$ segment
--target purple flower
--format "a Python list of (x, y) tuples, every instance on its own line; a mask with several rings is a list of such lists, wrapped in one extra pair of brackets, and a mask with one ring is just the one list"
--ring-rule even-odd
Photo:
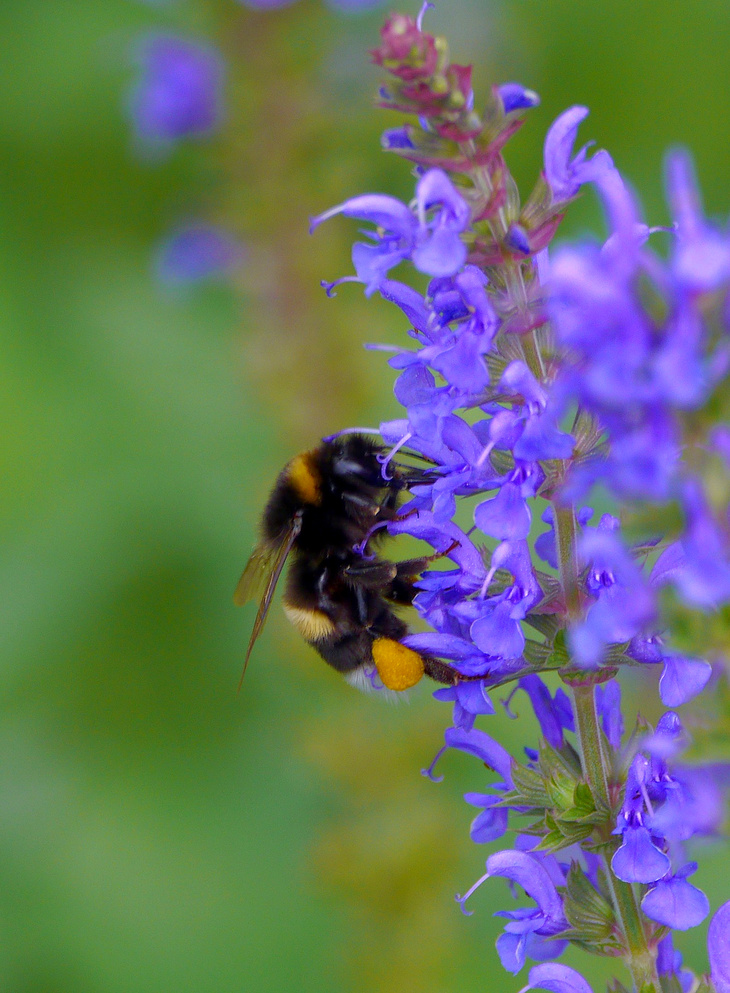
[(539, 105), (540, 99), (537, 93), (524, 87), (520, 84), (516, 83), (506, 83), (500, 85), (496, 88), (504, 110), (505, 115), (519, 110), (528, 109)]
[(563, 202), (572, 199), (578, 192), (581, 185), (588, 181), (595, 181), (614, 166), (607, 152), (598, 152), (591, 161), (586, 158), (590, 144), (586, 145), (572, 157), (572, 152), (578, 128), (589, 112), (585, 107), (575, 106), (564, 112), (553, 124), (548, 132), (544, 146), (545, 177), (556, 202)]
[(143, 143), (153, 147), (167, 147), (182, 138), (207, 136), (220, 124), (223, 114), (223, 92), (224, 64), (219, 52), (209, 44), (176, 35), (153, 34), (147, 36), (140, 44), (137, 52), (140, 74), (131, 94), (130, 109), (135, 130)]
[(597, 710), (601, 719), (604, 732), (612, 748), (619, 751), (624, 728), (621, 707), (621, 690), (620, 683), (616, 680), (611, 680), (605, 684), (596, 686), (596, 702)]
[(682, 969), (683, 958), (680, 952), (674, 949), (672, 936), (670, 932), (659, 943), (657, 947), (657, 971), (660, 977), (676, 978), (683, 993), (688, 993), (694, 983), (694, 976), (690, 971)]
[(531, 968), (528, 976), (529, 982), (519, 993), (527, 993), (528, 990), (537, 989), (547, 990), (551, 993), (592, 993), (592, 989), (585, 979), (575, 970), (570, 967), (557, 963), (548, 962), (540, 964)]
[(464, 903), (475, 890), (490, 876), (502, 876), (519, 885), (536, 904), (535, 908), (525, 908), (513, 911), (498, 912), (498, 916), (504, 916), (508, 921), (504, 932), (497, 942), (497, 948), (503, 967), (514, 974), (521, 969), (527, 956), (538, 959), (558, 957), (567, 943), (548, 939), (567, 926), (560, 897), (548, 871), (539, 855), (514, 849), (497, 852), (486, 860), (486, 873), (463, 895), (456, 898), (465, 914), (472, 913), (464, 909)]
[(677, 235), (673, 263), (673, 268), (682, 285), (692, 292), (710, 292), (730, 279), (730, 240), (727, 235), (709, 225), (702, 215), (701, 202), (691, 158), (686, 150), (676, 149), (666, 157), (667, 190), (675, 222)]
[(156, 265), (158, 276), (163, 283), (172, 286), (191, 284), (226, 275), (243, 259), (243, 249), (239, 242), (229, 234), (214, 226), (200, 224), (181, 227), (168, 236), (158, 250)]
[(676, 707), (688, 701), (701, 692), (710, 678), (712, 670), (708, 662), (702, 660), (692, 659), (677, 655), (664, 655), (664, 668), (659, 685), (660, 698), (665, 706)]
[(353, 261), (357, 280), (364, 283), (368, 295), (380, 286), (389, 270), (405, 259), (410, 259), (417, 270), (433, 276), (450, 276), (455, 274), (466, 260), (466, 247), (459, 236), (469, 224), (470, 210), (445, 173), (438, 169), (431, 169), (421, 177), (416, 187), (416, 213), (395, 198), (381, 194), (369, 194), (353, 198), (313, 218), (310, 225), (311, 232), (324, 221), (339, 213), (373, 223), (377, 229), (369, 235), (372, 243), (358, 242), (353, 246)]
[(673, 875), (663, 879), (647, 892), (642, 901), (642, 910), (650, 919), (677, 930), (687, 930), (700, 924), (709, 912), (709, 903), (705, 894), (687, 881), (686, 876), (696, 871), (696, 863), (689, 863)]
[(555, 749), (560, 749), (564, 744), (563, 730), (575, 730), (571, 703), (564, 691), (560, 687), (556, 691), (554, 699), (544, 682), (536, 674), (531, 674), (520, 679), (517, 686), (528, 695), (545, 740)]
[(436, 690), (433, 695), (435, 699), (454, 703), (453, 722), (455, 727), (462, 728), (466, 730), (472, 729), (476, 716), (483, 714), (491, 714), (495, 713), (494, 706), (488, 696), (484, 680), (458, 682), (454, 686)]
[(292, 5), (297, 0), (238, 0), (238, 2), (249, 8), (260, 10), (276, 9)]
[(730, 901), (720, 907), (713, 917), (708, 930), (708, 949), (712, 982), (717, 993), (730, 993)]
[(618, 878), (628, 882), (650, 883), (659, 880), (670, 870), (670, 859), (652, 843), (650, 833), (647, 828), (640, 826), (627, 827), (623, 834), (623, 843), (613, 856), (611, 866), (614, 873)]
[(638, 566), (609, 523), (609, 515), (605, 515), (597, 529), (589, 529), (579, 543), (582, 558), (590, 563), (586, 581), (588, 592), (596, 598), (585, 618), (570, 630), (569, 640), (575, 657), (580, 664), (590, 667), (600, 664), (606, 644), (628, 641), (653, 619), (655, 611), (654, 597)]

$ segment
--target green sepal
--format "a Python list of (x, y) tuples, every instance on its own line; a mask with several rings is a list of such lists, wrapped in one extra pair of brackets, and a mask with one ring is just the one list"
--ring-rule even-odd
[(562, 817), (562, 812), (572, 807), (575, 790), (575, 782), (561, 770), (554, 770), (550, 776), (545, 780), (545, 787), (552, 801), (552, 806), (558, 809)]
[(547, 832), (535, 849), (552, 853), (584, 840), (590, 835), (593, 829), (591, 825), (584, 826), (582, 825), (568, 824), (557, 819), (550, 813), (546, 811), (545, 822)]
[[(543, 635), (547, 639), (552, 642), (560, 630), (560, 620), (555, 614), (545, 613), (533, 612), (526, 615), (524, 619), (526, 623)], [(550, 648), (550, 645), (545, 645), (546, 650)]]
[[(677, 973), (666, 973), (660, 976), (660, 986), (663, 993), (683, 993), (682, 987), (676, 974)], [(702, 987), (701, 983), (694, 992), (698, 993)]]
[(573, 928), (583, 936), (583, 940), (590, 942), (604, 941), (613, 935), (616, 924), (614, 913), (611, 904), (594, 888), (577, 862), (571, 863), (566, 882), (566, 894), (564, 904), (565, 915)]
[(552, 801), (546, 789), (546, 785), (543, 776), (539, 773), (520, 764), (513, 760), (511, 768), (512, 779), (515, 788), (514, 792), (519, 795), (518, 804), (522, 805), (548, 808), (552, 806)]
[[(526, 639), (523, 651), (523, 655), (530, 665), (544, 669), (548, 668), (548, 664), (552, 653), (550, 646), (545, 643), (535, 641), (530, 639)], [(534, 618), (535, 615), (528, 615), (527, 621), (538, 630), (540, 630), (536, 625), (532, 624), (530, 618)]]
[(571, 661), (571, 657), (566, 642), (566, 633), (564, 629), (560, 629), (555, 636), (553, 643), (551, 654), (548, 661), (551, 667), (561, 668), (569, 665)]
[(624, 986), (618, 979), (614, 978), (607, 983), (607, 993), (630, 993), (626, 986)]

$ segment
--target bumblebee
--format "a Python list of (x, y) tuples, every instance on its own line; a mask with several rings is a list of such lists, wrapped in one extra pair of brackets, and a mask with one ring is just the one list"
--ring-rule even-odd
[(458, 673), (440, 660), (413, 651), (402, 643), (408, 625), (393, 612), (392, 605), (410, 605), (415, 595), (415, 581), (429, 563), (447, 552), (392, 563), (371, 553), (368, 547), (384, 530), (371, 537), (374, 525), (397, 519), (399, 497), (408, 486), (425, 477), (427, 470), (394, 465), (392, 478), (385, 480), (381, 470), (385, 449), (362, 434), (349, 434), (330, 440), (293, 458), (280, 473), (262, 515), (261, 536), (233, 595), (236, 605), (258, 598), (259, 605), (245, 659), (241, 682), (255, 642), (262, 630), (278, 579), (287, 560), (291, 558), (283, 601), (284, 610), (291, 623), (324, 660), (354, 685), (366, 689), (374, 666), (385, 688), (401, 692), (416, 684), (424, 674), (441, 683), (454, 684)]

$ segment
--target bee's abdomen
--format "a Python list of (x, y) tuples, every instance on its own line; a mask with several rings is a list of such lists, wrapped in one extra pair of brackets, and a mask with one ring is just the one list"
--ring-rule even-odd
[(289, 620), (306, 641), (315, 643), (332, 638), (336, 631), (335, 623), (327, 614), (320, 610), (297, 605), (285, 599), (283, 605), (285, 614)]

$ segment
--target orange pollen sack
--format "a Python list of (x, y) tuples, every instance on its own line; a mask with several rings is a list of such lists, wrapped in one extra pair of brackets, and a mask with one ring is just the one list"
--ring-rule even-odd
[(396, 691), (403, 691), (413, 686), (420, 681), (424, 674), (424, 664), (420, 655), (416, 652), (394, 640), (386, 638), (378, 638), (373, 641), (372, 652), (373, 658), (380, 678), (386, 688)]

